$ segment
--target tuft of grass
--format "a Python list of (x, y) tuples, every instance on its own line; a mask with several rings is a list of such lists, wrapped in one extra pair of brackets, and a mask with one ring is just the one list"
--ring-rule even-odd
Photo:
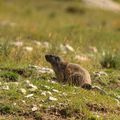
[(119, 54), (105, 53), (105, 54), (102, 58), (100, 62), (100, 63), (103, 68), (107, 68), (120, 69), (120, 55)]
[(4, 79), (2, 80), (9, 81), (7, 82), (12, 81), (13, 82), (18, 81), (19, 75), (16, 73), (9, 71), (3, 71), (0, 73), (0, 77)]
[(11, 114), (15, 112), (16, 111), (18, 111), (17, 108), (16, 109), (13, 105), (7, 104), (2, 104), (1, 102), (0, 107), (0, 113), (3, 114), (10, 114), (11, 112)]

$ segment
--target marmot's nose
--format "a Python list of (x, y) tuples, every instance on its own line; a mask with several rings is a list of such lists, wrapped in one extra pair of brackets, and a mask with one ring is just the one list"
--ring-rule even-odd
[(49, 56), (50, 55), (45, 55), (45, 59), (47, 60)]
[(50, 60), (52, 56), (53, 55), (47, 54), (46, 53), (45, 58), (48, 62), (49, 60), (50, 62)]

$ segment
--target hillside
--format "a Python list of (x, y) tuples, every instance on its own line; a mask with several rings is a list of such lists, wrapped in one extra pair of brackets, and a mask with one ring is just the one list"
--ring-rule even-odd
[[(111, 11), (104, 9), (100, 9), (96, 7), (89, 7), (81, 0), (32, 0), (1, 0), (0, 3), (0, 120), (119, 120), (120, 118), (120, 42), (120, 13), (113, 10)], [(92, 90), (87, 90), (77, 87), (59, 83), (55, 80), (55, 76), (50, 65), (46, 61), (44, 57), (47, 53), (57, 54), (67, 61), (79, 64), (85, 68), (90, 72), (93, 86), (97, 86), (104, 90), (107, 94)], [(119, 3), (119, 0), (113, 0), (116, 1)]]

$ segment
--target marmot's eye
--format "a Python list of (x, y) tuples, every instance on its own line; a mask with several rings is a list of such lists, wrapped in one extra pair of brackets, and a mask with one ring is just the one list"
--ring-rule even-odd
[(59, 57), (55, 57), (55, 59), (56, 61), (60, 61), (60, 58)]
[(58, 60), (58, 57), (55, 57), (55, 60)]

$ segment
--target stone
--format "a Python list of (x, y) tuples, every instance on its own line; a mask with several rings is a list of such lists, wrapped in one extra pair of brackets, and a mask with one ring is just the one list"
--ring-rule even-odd
[(29, 95), (25, 96), (27, 98), (33, 97), (34, 94), (27, 94)]
[(57, 101), (58, 99), (54, 97), (51, 96), (47, 99), (50, 101)]
[(20, 91), (22, 94), (26, 94), (26, 90), (23, 88), (21, 88)]

